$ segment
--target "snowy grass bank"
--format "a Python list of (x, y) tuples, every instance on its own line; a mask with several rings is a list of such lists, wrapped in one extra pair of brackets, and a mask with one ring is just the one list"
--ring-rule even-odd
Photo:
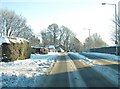
[[(116, 85), (117, 88), (119, 85), (119, 80), (120, 76), (119, 78), (120, 74), (119, 71), (117, 69), (115, 70), (108, 66), (106, 66), (100, 65), (92, 61), (91, 59), (87, 58), (83, 61), (87, 61), (88, 64), (92, 65), (92, 68), (98, 72), (102, 75), (104, 76), (115, 85)], [(85, 52), (86, 53), (82, 53), (96, 58), (102, 58), (107, 60), (120, 61), (120, 56), (118, 56), (111, 54), (99, 53), (89, 52), (91, 53), (87, 52), (89, 53)]]
[[(103, 58), (103, 59), (116, 61), (120, 60), (120, 58), (119, 60), (120, 56), (118, 56), (110, 54), (97, 53), (89, 52), (85, 52), (81, 53), (80, 54), (78, 53), (69, 53), (73, 55), (78, 59), (80, 59), (81, 62), (81, 60), (90, 65), (91, 65), (91, 69), (92, 68), (99, 73), (104, 76), (105, 76), (105, 78), (112, 82), (115, 86), (116, 85), (117, 88), (119, 84), (120, 75), (119, 71), (120, 73), (120, 71), (116, 70), (118, 69), (115, 70), (108, 66), (98, 64), (91, 59), (90, 59), (85, 56), (88, 56), (94, 58), (98, 58), (99, 61), (99, 58)], [(80, 55), (83, 54), (85, 55)]]
[(22, 60), (18, 60), (13, 62), (0, 62), (0, 87), (38, 87), (36, 86), (40, 85), (40, 80), (41, 82), (43, 78), (47, 75), (48, 69), (50, 69), (51, 68), (53, 63), (54, 63), (54, 60), (52, 60), (47, 57), (41, 57), (41, 55), (36, 55), (32, 54), (31, 59)]
[(102, 58), (116, 61), (120, 61), (120, 56), (117, 56), (113, 54), (102, 53), (90, 52), (82, 52), (79, 54), (92, 58)]

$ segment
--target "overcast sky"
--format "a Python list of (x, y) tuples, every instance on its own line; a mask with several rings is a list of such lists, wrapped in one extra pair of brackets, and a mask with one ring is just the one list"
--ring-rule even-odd
[(91, 29), (91, 35), (95, 33), (99, 33), (102, 38), (102, 39), (110, 45), (114, 45), (111, 41), (111, 35), (114, 29), (114, 24), (112, 21), (114, 18), (114, 6), (112, 5), (101, 5), (102, 2), (108, 3), (112, 3), (117, 4), (119, 0), (1, 0), (0, 3), (0, 8), (6, 8), (12, 10), (13, 10), (17, 13), (15, 14), (21, 15), (27, 19), (27, 24), (31, 26), (35, 33), (37, 33), (44, 29), (46, 29), (50, 24), (55, 23), (61, 26), (63, 25), (67, 27), (75, 33), (80, 41), (83, 42), (89, 35), (89, 33), (87, 29)]

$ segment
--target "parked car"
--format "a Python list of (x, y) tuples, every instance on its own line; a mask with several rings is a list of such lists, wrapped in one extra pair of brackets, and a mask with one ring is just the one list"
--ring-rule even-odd
[(42, 49), (41, 47), (39, 53), (42, 54), (48, 54), (48, 49), (43, 47)]

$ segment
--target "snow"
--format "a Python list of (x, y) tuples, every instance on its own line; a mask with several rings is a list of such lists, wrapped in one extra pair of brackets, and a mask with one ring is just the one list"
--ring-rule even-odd
[[(40, 81), (44, 81), (48, 73), (48, 70), (53, 66), (55, 58), (57, 53), (52, 52), (46, 55), (34, 54), (32, 54), (30, 59), (23, 60), (19, 60), (12, 62), (0, 62), (0, 88), (3, 87), (39, 87), (37, 86), (41, 87), (43, 82)], [(84, 61), (89, 64), (90, 64), (92, 68), (104, 76), (109, 80), (115, 84), (118, 85), (118, 81), (119, 75), (118, 71), (115, 70), (107, 66), (100, 65), (92, 61), (92, 59), (90, 59), (84, 56), (79, 54), (80, 53), (69, 53), (76, 56), (81, 60), (79, 61)], [(116, 60), (116, 56), (114, 55), (109, 54), (105, 54), (91, 53), (93, 55), (93, 54), (97, 56), (103, 55), (101, 56), (104, 57), (111, 57), (112, 60)], [(91, 54), (90, 53), (86, 53), (89, 54)], [(53, 56), (50, 56), (51, 55)]]
[(25, 41), (27, 41), (27, 42), (29, 41), (23, 38), (21, 38), (15, 37), (17, 38), (12, 38), (8, 39), (11, 41), (9, 42), (16, 43), (21, 43)]
[(2, 45), (2, 43), (10, 43), (10, 42), (8, 38), (4, 36), (5, 37), (0, 37), (0, 45)]
[(13, 43), (21, 43), (25, 41), (27, 41), (27, 42), (29, 41), (23, 38), (13, 37), (9, 38), (5, 36), (1, 37), (0, 38), (0, 45), (2, 45), (2, 43), (8, 43), (12, 42)]
[(61, 52), (63, 52), (65, 51), (61, 48), (60, 47)]
[(48, 48), (53, 49), (55, 49), (55, 46), (53, 45), (49, 45)]
[[(92, 60), (88, 58), (87, 58), (86, 57), (84, 61), (86, 61), (86, 59), (88, 59), (87, 60), (86, 64), (87, 62), (89, 64), (93, 66), (91, 67), (102, 75), (104, 76), (110, 81), (117, 86), (119, 85), (119, 82), (118, 81), (120, 77), (119, 76), (120, 74), (118, 70), (117, 71), (107, 66), (105, 66), (98, 64)], [(118, 61), (119, 63), (120, 57), (120, 56), (118, 56), (111, 54), (102, 53), (88, 52), (86, 53), (85, 51), (85, 53), (90, 55), (91, 53), (91, 55), (96, 56), (99, 58), (100, 57), (101, 59), (101, 57), (109, 60), (109, 59), (114, 61)]]
[(90, 55), (93, 57), (100, 58), (108, 59), (116, 61), (120, 61), (120, 56), (117, 56), (113, 54), (102, 53), (90, 52), (82, 52), (81, 54), (85, 55), (83, 54), (91, 56)]
[(37, 54), (39, 55), (32, 54), (31, 58), (29, 59), (22, 60), (18, 60), (13, 62), (0, 62), (0, 83), (1, 87), (34, 87), (38, 86), (37, 82), (38, 84), (38, 80), (40, 85), (40, 80), (42, 80), (42, 78), (46, 76), (48, 71), (47, 70), (52, 67), (52, 65), (54, 62), (54, 60), (52, 60), (46, 57), (46, 59), (39, 59), (41, 58), (40, 56), (42, 55)]

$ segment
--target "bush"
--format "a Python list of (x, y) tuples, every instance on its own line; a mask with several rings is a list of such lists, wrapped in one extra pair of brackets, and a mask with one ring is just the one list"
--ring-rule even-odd
[(12, 37), (8, 37), (8, 38), (10, 42), (11, 43), (3, 43), (2, 46), (2, 58), (3, 56), (2, 61), (9, 61), (22, 60), (30, 57), (30, 46), (28, 41), (24, 39), (20, 38)]

